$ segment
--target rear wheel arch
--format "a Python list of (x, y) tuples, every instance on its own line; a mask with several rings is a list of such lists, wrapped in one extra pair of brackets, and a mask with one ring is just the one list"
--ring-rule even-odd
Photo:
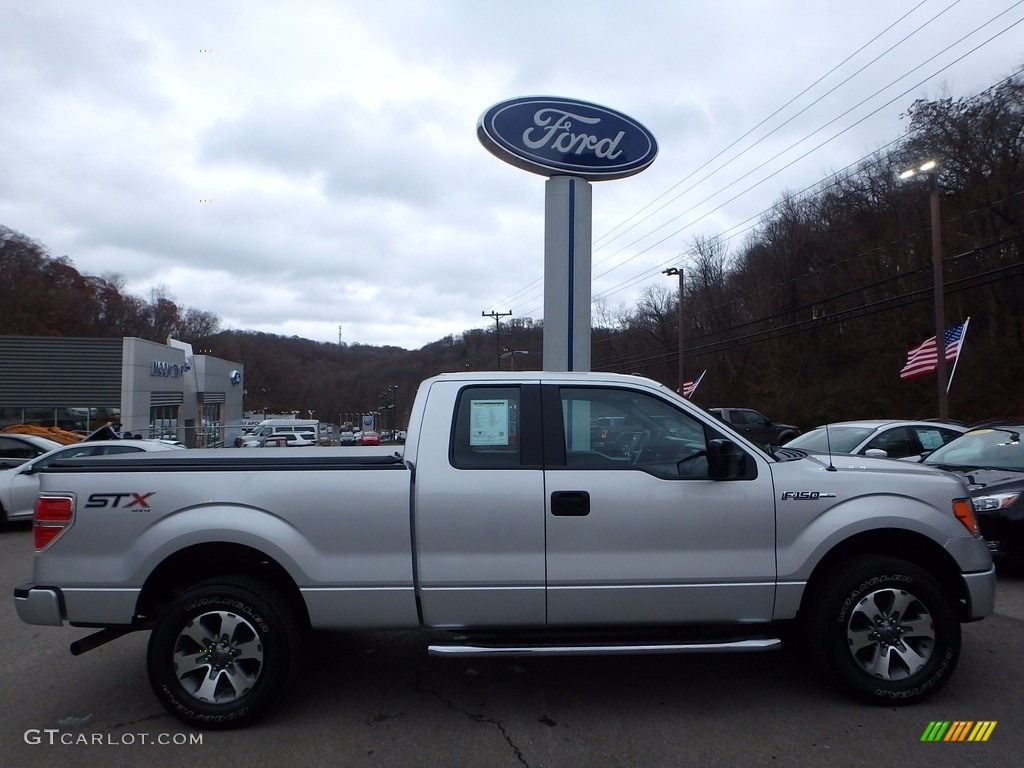
[(166, 558), (154, 569), (146, 580), (137, 603), (136, 614), (146, 620), (152, 620), (158, 616), (182, 593), (202, 582), (223, 577), (243, 577), (266, 584), (286, 599), (299, 621), (309, 624), (308, 612), (296, 583), (284, 567), (263, 552), (247, 546), (228, 542), (210, 542), (188, 547), (178, 551)]

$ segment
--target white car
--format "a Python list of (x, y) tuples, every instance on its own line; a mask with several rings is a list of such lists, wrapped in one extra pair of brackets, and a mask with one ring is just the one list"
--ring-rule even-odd
[(17, 467), (0, 471), (0, 528), (10, 521), (31, 519), (39, 486), (38, 472), (57, 460), (148, 451), (181, 450), (182, 446), (154, 440), (129, 439), (88, 441), (60, 446)]
[(2, 432), (0, 436), (0, 468), (8, 468), (17, 466), (29, 460), (61, 446), (59, 442), (39, 435)]
[(836, 453), (862, 455), (868, 457), (902, 459), (917, 461), (923, 456), (941, 447), (967, 431), (967, 427), (945, 422), (897, 420), (860, 420), (834, 423), (817, 427), (785, 443), (785, 448), (795, 448), (818, 453)]
[[(276, 432), (273, 434), (260, 438), (255, 447), (289, 447), (310, 446), (317, 445), (317, 441), (316, 434), (312, 432)], [(253, 447), (252, 445), (246, 444), (246, 447)]]

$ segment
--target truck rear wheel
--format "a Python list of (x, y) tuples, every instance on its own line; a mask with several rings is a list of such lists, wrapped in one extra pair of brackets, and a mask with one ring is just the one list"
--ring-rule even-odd
[(908, 704), (924, 700), (942, 687), (957, 665), (961, 645), (960, 625), (953, 608), (937, 581), (925, 571), (901, 559), (888, 557), (872, 557), (849, 561), (823, 578), (824, 586), (808, 597), (811, 601), (806, 628), (811, 651), (822, 668), (839, 684), (864, 699), (881, 705)]
[(190, 725), (210, 729), (226, 729), (244, 726), (264, 713), (282, 691), (294, 667), (299, 638), (298, 626), (288, 605), (275, 591), (258, 581), (242, 578), (225, 578), (203, 583), (179, 596), (160, 617), (150, 637), (147, 660), (150, 683), (158, 698), (169, 712)]

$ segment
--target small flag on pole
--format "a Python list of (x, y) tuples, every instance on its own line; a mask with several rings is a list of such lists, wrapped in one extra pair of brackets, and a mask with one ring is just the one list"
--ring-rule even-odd
[(706, 373), (706, 368), (697, 379), (684, 382), (681, 393), (683, 397), (689, 399), (697, 388)]
[[(907, 362), (900, 372), (900, 378), (905, 380), (928, 374), (935, 370), (938, 362), (936, 344), (936, 338), (933, 336), (908, 352)], [(944, 335), (945, 349), (945, 359), (950, 360), (956, 360), (959, 355), (967, 323), (967, 321), (946, 330)]]

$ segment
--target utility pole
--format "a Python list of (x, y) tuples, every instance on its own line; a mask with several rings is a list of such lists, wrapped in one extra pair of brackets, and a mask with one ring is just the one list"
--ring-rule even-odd
[(678, 393), (683, 396), (685, 383), (684, 372), (684, 274), (681, 268), (673, 267), (663, 270), (663, 274), (670, 276), (678, 275), (678, 354), (679, 358), (678, 363)]
[(490, 313), (482, 311), (481, 314), (484, 317), (490, 317), (494, 319), (496, 324), (496, 337), (497, 361), (496, 370), (501, 370), (501, 355), (500, 334), (500, 318), (513, 315), (511, 311), (503, 313), (495, 312), (490, 312)]

